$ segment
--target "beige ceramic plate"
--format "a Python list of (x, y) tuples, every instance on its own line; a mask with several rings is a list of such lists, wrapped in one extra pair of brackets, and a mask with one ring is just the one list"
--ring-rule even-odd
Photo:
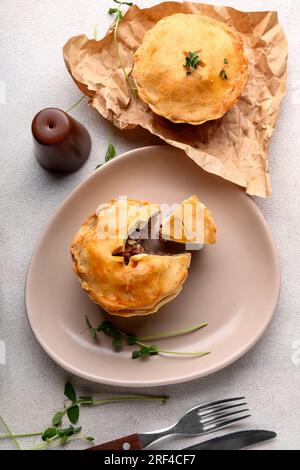
[[(28, 272), (26, 291), (26, 302), (28, 317), (34, 333), (42, 347), (60, 365), (69, 371), (92, 381), (123, 386), (151, 386), (182, 382), (209, 374), (224, 367), (240, 357), (254, 345), (269, 324), (277, 304), (280, 286), (280, 277), (278, 261), (269, 230), (261, 213), (252, 200), (240, 188), (217, 177), (204, 172), (180, 150), (165, 145), (134, 150), (110, 162), (95, 172), (72, 192), (49, 223), (34, 252)], [(155, 356), (148, 360), (132, 360), (130, 346), (119, 353), (112, 352), (109, 338), (102, 336), (97, 345), (85, 330), (84, 314), (95, 324), (105, 317), (104, 313), (90, 301), (72, 272), (69, 248), (72, 237), (80, 225), (99, 204), (120, 195), (157, 202), (173, 203), (181, 201), (192, 194), (197, 194), (213, 213), (218, 228), (216, 245), (208, 246), (193, 256), (189, 277), (180, 295), (156, 314), (137, 319), (112, 320), (125, 329), (142, 335), (188, 327), (203, 322), (209, 322), (208, 327), (192, 334), (159, 342), (164, 349), (186, 351), (212, 351), (209, 356), (188, 358)]]

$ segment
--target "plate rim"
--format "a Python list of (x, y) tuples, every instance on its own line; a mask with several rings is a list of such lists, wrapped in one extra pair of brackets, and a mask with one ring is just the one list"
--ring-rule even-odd
[[(64, 209), (75, 192), (79, 191), (93, 179), (96, 178), (98, 173), (104, 170), (104, 165), (89, 175), (72, 190), (50, 217), (40, 234), (38, 240), (35, 244), (32, 254), (30, 258), (26, 275), (24, 296), (26, 313), (28, 322), (33, 334), (41, 347), (49, 356), (53, 361), (65, 370), (75, 375), (91, 382), (114, 386), (130, 388), (131, 387), (151, 387), (172, 385), (187, 382), (208, 376), (227, 367), (238, 360), (250, 350), (261, 338), (264, 334), (272, 320), (277, 308), (279, 300), (281, 288), (281, 276), (279, 256), (269, 227), (263, 214), (250, 195), (243, 191), (240, 193), (246, 198), (263, 225), (268, 241), (273, 253), (275, 264), (276, 288), (277, 294), (269, 314), (259, 332), (240, 349), (225, 360), (212, 367), (207, 371), (199, 371), (194, 373), (172, 378), (155, 380), (147, 382), (136, 380), (120, 380), (97, 376), (83, 371), (69, 364), (59, 357), (45, 343), (32, 323), (28, 309), (29, 300), (28, 287), (34, 260), (41, 244), (49, 228), (55, 220)], [(105, 168), (118, 164), (118, 159), (125, 159), (136, 153), (139, 153), (150, 149), (155, 150), (164, 149), (180, 151), (183, 150), (162, 144), (139, 147), (125, 152), (113, 159), (105, 163)], [(224, 180), (235, 187), (239, 186), (226, 180)]]

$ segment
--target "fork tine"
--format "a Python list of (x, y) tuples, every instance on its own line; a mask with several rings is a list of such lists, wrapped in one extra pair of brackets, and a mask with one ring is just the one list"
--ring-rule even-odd
[(245, 397), (235, 397), (233, 398), (225, 399), (212, 402), (204, 404), (199, 405), (195, 407), (191, 410), (189, 411), (193, 411), (195, 412), (199, 410), (212, 410), (223, 405), (223, 404), (232, 402), (240, 400), (245, 400)]
[(231, 405), (220, 407), (215, 408), (210, 411), (210, 409), (205, 410), (201, 410), (197, 412), (198, 416), (201, 417), (207, 417), (212, 415), (216, 415), (216, 414), (229, 409), (235, 408), (246, 405), (248, 404), (245, 402), (240, 402), (242, 403), (238, 403)]
[(232, 411), (228, 413), (224, 413), (213, 415), (206, 419), (204, 416), (204, 419), (200, 419), (203, 424), (212, 424), (224, 419), (224, 418), (245, 412), (250, 410), (248, 409), (240, 409), (242, 410)]
[(205, 432), (214, 431), (218, 430), (245, 419), (251, 416), (249, 413), (248, 415), (246, 415), (235, 418), (229, 420), (225, 420), (215, 423), (211, 423), (207, 425), (205, 424), (203, 429), (204, 429)]

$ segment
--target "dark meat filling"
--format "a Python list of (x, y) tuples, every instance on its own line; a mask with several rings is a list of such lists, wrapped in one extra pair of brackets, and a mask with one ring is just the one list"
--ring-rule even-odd
[[(181, 254), (186, 252), (185, 248), (182, 244), (172, 241), (163, 240), (161, 236), (161, 226), (157, 218), (153, 220), (149, 220), (148, 224), (141, 228), (136, 228), (135, 231), (130, 234), (126, 242), (124, 251), (119, 252), (112, 254), (115, 256), (124, 256), (124, 264), (128, 265), (132, 256), (145, 253), (148, 254), (164, 256), (169, 255)], [(151, 224), (154, 232), (154, 238), (151, 238)]]
[(142, 241), (137, 240), (133, 240), (129, 238), (126, 242), (125, 249), (120, 255), (124, 257), (124, 261), (126, 265), (130, 262), (130, 257), (136, 255), (141, 254), (146, 252), (145, 248), (142, 243)]

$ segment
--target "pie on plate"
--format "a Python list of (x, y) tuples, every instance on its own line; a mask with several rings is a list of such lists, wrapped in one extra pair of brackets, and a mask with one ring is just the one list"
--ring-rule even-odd
[(188, 123), (196, 125), (222, 117), (238, 100), (247, 83), (247, 62), (244, 51), (242, 38), (235, 30), (226, 24), (209, 17), (198, 14), (188, 14), (178, 13), (164, 18), (157, 22), (155, 26), (145, 34), (142, 43), (135, 53), (133, 75), (140, 98), (149, 105), (152, 111), (176, 123)]
[[(131, 199), (114, 199), (98, 207), (97, 211), (84, 222), (75, 236), (71, 246), (71, 253), (73, 261), (73, 269), (80, 281), (83, 288), (94, 302), (112, 315), (117, 315), (125, 317), (147, 315), (156, 312), (161, 307), (175, 298), (180, 292), (187, 277), (192, 255), (181, 248), (178, 253), (163, 253), (149, 251), (144, 243), (151, 229), (151, 220), (161, 215), (161, 208), (159, 204)], [(199, 236), (204, 243), (215, 243), (215, 227), (212, 217), (209, 212), (195, 195), (187, 200), (161, 224), (160, 236), (164, 238), (168, 226), (173, 227), (166, 239), (181, 243), (194, 243), (199, 242)], [(188, 213), (187, 222), (181, 214), (180, 222), (182, 233), (177, 241), (174, 230), (174, 224), (169, 225), (168, 221), (173, 220), (183, 206), (192, 208)], [(191, 235), (193, 229), (197, 224), (199, 218), (200, 235), (196, 238)], [(208, 238), (207, 233), (212, 235)]]

